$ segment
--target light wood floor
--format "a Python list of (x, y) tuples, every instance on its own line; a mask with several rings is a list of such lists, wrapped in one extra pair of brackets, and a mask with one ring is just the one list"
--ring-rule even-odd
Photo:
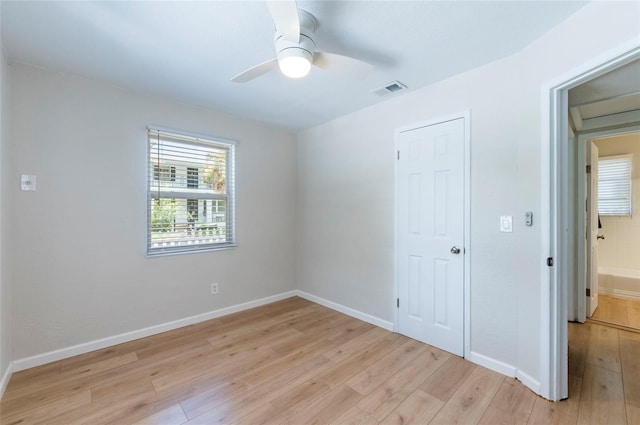
[(628, 327), (640, 330), (640, 300), (625, 299), (604, 295), (598, 295), (598, 306), (591, 318), (593, 320), (610, 323), (621, 326)]
[(1, 424), (211, 424), (491, 424), (640, 424), (640, 335), (592, 324), (580, 325), (570, 324), (570, 399), (559, 403), (545, 401), (518, 382), (432, 347), (381, 329), (304, 300), (294, 297), (277, 303), (57, 362), (14, 374), (0, 404)]

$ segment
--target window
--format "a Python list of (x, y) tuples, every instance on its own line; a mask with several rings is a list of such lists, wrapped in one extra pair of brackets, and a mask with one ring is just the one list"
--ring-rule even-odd
[(198, 168), (192, 167), (187, 167), (187, 187), (190, 188), (197, 188), (199, 187), (198, 176)]
[(166, 182), (175, 182), (175, 166), (164, 166), (154, 165), (154, 180), (158, 180)]
[(234, 162), (235, 144), (231, 142), (179, 134), (156, 129), (148, 129), (148, 171), (147, 208), (148, 212), (147, 239), (147, 255), (193, 252), (231, 247), (235, 245), (234, 208)]
[(598, 210), (600, 215), (619, 216), (631, 216), (632, 210), (632, 186), (631, 179), (632, 155), (620, 155), (620, 156), (601, 157), (598, 162)]

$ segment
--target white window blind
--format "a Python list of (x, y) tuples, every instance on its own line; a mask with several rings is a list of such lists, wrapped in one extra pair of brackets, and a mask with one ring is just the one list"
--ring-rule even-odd
[(632, 162), (632, 155), (620, 155), (622, 156), (603, 157), (598, 160), (598, 212), (602, 215), (630, 216), (632, 212), (632, 184), (631, 180)]
[(235, 245), (234, 206), (234, 164), (235, 146), (233, 142), (202, 138), (155, 129), (148, 129), (147, 198), (147, 255), (191, 252), (227, 248)]

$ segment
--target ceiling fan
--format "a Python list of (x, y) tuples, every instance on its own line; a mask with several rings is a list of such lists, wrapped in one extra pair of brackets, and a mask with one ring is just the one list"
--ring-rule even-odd
[(276, 53), (276, 57), (246, 70), (232, 78), (232, 82), (244, 83), (260, 76), (278, 67), (285, 76), (292, 78), (302, 78), (308, 74), (312, 65), (331, 71), (355, 78), (365, 77), (372, 70), (372, 65), (354, 58), (337, 54), (318, 51), (315, 50), (314, 32), (317, 27), (317, 21), (312, 14), (302, 9), (298, 9), (295, 0), (267, 0), (267, 4), (276, 28), (274, 38)]

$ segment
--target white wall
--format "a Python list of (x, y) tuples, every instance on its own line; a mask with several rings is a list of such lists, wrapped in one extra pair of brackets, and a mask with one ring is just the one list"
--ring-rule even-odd
[(2, 380), (9, 367), (12, 357), (11, 302), (11, 253), (9, 216), (10, 218), (10, 202), (9, 189), (11, 185), (11, 166), (9, 146), (8, 127), (9, 122), (8, 115), (8, 106), (9, 88), (7, 82), (7, 65), (0, 45), (0, 397), (2, 393)]
[[(512, 368), (534, 388), (541, 376), (540, 323), (541, 266), (546, 256), (541, 247), (540, 196), (541, 86), (638, 35), (639, 22), (638, 3), (592, 3), (518, 54), (368, 108), (300, 133), (298, 150), (298, 249), (296, 281), (299, 289), (386, 320), (394, 320), (394, 240), (393, 217), (394, 193), (394, 129), (469, 109), (471, 113), (471, 244), (467, 251), (471, 258), (471, 330), (471, 352), (496, 369)], [(513, 215), (514, 233), (499, 233), (499, 215)], [(534, 227), (524, 227), (525, 211), (534, 211)]]
[[(10, 139), (14, 174), (37, 174), (37, 192), (20, 192), (17, 184), (9, 186), (14, 223), (11, 248), (14, 268), (13, 309), (13, 360), (195, 315), (288, 291), (294, 289), (295, 203), (295, 137), (287, 132), (230, 117), (218, 112), (186, 106), (157, 98), (145, 97), (97, 82), (59, 74), (18, 64), (10, 64), (9, 72), (11, 86)], [(237, 249), (232, 250), (155, 258), (145, 258), (146, 192), (146, 125), (155, 125), (237, 141)], [(219, 281), (221, 295), (209, 296), (209, 284)]]
[(598, 232), (606, 238), (599, 241), (598, 250), (598, 267), (619, 268), (640, 271), (640, 133), (625, 135), (596, 141), (600, 157), (633, 153), (632, 174), (632, 198), (633, 204), (632, 209), (633, 213), (631, 217), (625, 216), (602, 216), (601, 221), (603, 228)]

